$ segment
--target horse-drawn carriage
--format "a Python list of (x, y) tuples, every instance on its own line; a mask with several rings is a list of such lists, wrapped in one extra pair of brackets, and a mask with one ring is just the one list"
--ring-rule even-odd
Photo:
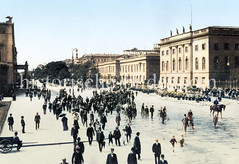
[(14, 137), (0, 137), (0, 152), (3, 153), (7, 153), (11, 152), (14, 147), (15, 147), (19, 150), (21, 146), (21, 142), (18, 137), (17, 139)]

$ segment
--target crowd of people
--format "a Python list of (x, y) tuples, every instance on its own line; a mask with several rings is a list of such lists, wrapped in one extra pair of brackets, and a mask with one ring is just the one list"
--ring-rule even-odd
[[(80, 94), (76, 97), (72, 92), (68, 93), (66, 89), (62, 89), (54, 99), (51, 98), (51, 91), (45, 88), (41, 89), (37, 88), (26, 91), (26, 96), (30, 98), (30, 102), (35, 96), (40, 100), (42, 97), (44, 101), (42, 107), (44, 115), (48, 109), (50, 113), (54, 114), (57, 121), (61, 117), (62, 126), (63, 131), (68, 131), (68, 119), (65, 113), (67, 112), (71, 114), (74, 121), (73, 125), (70, 129), (70, 134), (72, 137), (73, 144), (72, 163), (76, 164), (80, 164), (84, 163), (84, 159), (83, 155), (85, 148), (84, 144), (79, 136), (80, 124), (86, 127), (86, 131), (85, 133), (88, 139), (88, 144), (91, 146), (96, 137), (100, 153), (106, 146), (113, 146), (111, 145), (121, 146), (129, 143), (131, 139), (133, 130), (131, 124), (137, 116), (137, 112), (135, 100), (136, 95), (135, 92), (125, 89), (121, 89), (116, 91), (103, 91), (99, 93), (97, 91), (93, 91), (93, 96), (89, 98), (87, 97), (83, 98)], [(137, 164), (137, 160), (141, 160), (141, 151), (140, 132), (137, 132), (133, 142), (133, 146), (129, 152), (127, 159), (128, 164)], [(167, 163), (161, 150), (161, 146), (158, 139), (156, 139), (152, 146), (152, 151), (154, 154), (155, 160), (155, 164), (163, 163)], [(151, 118), (153, 121), (155, 109), (153, 105), (148, 106), (143, 103), (141, 107), (141, 114), (143, 118)], [(193, 115), (191, 109), (186, 116), (186, 113), (182, 121), (183, 123), (185, 133), (190, 124), (194, 130)], [(109, 133), (105, 135), (105, 127), (109, 131), (109, 127), (107, 127), (108, 115), (115, 115), (115, 129), (111, 129)], [(111, 152), (107, 157), (106, 162), (108, 164), (118, 164), (117, 156), (114, 152), (114, 148), (110, 148)], [(39, 131), (41, 118), (38, 112), (34, 117), (35, 129)], [(162, 124), (167, 116), (166, 111), (166, 106), (162, 106), (158, 113), (163, 120)], [(14, 118), (11, 112), (8, 119), (9, 130), (13, 131)], [(128, 123), (124, 126), (121, 125), (121, 114), (126, 115)], [(25, 125), (24, 116), (21, 116), (22, 133), (25, 133)], [(177, 141), (174, 136), (173, 136), (170, 142), (173, 148), (173, 153)], [(184, 142), (183, 135), (179, 145), (182, 149)], [(65, 157), (61, 163), (67, 163)]]

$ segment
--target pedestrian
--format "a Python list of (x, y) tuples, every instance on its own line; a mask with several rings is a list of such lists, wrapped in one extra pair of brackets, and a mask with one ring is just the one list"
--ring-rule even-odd
[(155, 160), (155, 164), (159, 164), (160, 160), (161, 150), (161, 145), (158, 141), (158, 139), (154, 140), (157, 141), (153, 144), (152, 148), (153, 154), (154, 152)]
[(65, 114), (61, 120), (63, 124), (63, 131), (67, 131), (68, 129), (68, 120), (66, 116), (65, 118)]
[(184, 139), (183, 135), (181, 135), (182, 139), (180, 141), (180, 148), (183, 148), (184, 144)]
[(117, 112), (116, 117), (116, 122), (117, 126), (120, 126), (121, 117), (119, 112)]
[(79, 115), (75, 112), (73, 116), (74, 122), (74, 126), (78, 129), (79, 129), (79, 125), (78, 121), (79, 119)]
[(184, 131), (187, 132), (188, 122), (189, 120), (187, 116), (186, 115), (185, 113), (184, 116), (184, 117), (182, 121), (183, 123)]
[(90, 147), (92, 144), (94, 134), (95, 136), (94, 130), (91, 123), (90, 123), (88, 128), (87, 129), (87, 133), (86, 131), (89, 143)]
[(113, 135), (111, 131), (110, 131), (108, 136), (109, 142), (109, 147), (111, 142), (112, 146), (113, 144)]
[(71, 135), (73, 138), (73, 143), (75, 143), (78, 135), (78, 131), (79, 132), (77, 128), (76, 129), (76, 125), (73, 125), (73, 126), (71, 130)]
[(144, 110), (145, 112), (146, 117), (150, 116), (149, 115), (149, 110), (147, 105)]
[(111, 148), (111, 152), (112, 153), (108, 154), (106, 164), (118, 164), (117, 156), (114, 152), (114, 150), (115, 149)]
[(133, 146), (131, 149), (131, 153), (128, 154), (127, 163), (128, 164), (137, 164), (137, 161), (135, 149)]
[(107, 119), (105, 115), (103, 114), (101, 118), (102, 128), (104, 131), (105, 129), (105, 125), (107, 121)]
[(99, 149), (101, 153), (102, 152), (103, 144), (104, 146), (104, 141), (105, 137), (103, 131), (102, 132), (100, 127), (97, 133), (97, 141), (99, 145)]
[(13, 133), (15, 134), (14, 139), (14, 140), (17, 144), (17, 151), (19, 151), (22, 146), (22, 142), (19, 138), (18, 136), (18, 132)]
[(153, 118), (154, 108), (153, 104), (150, 109), (151, 117), (152, 120)]
[(62, 163), (60, 164), (70, 164), (66, 162), (66, 158), (64, 158), (63, 160), (62, 158)]
[(47, 105), (44, 103), (42, 107), (43, 109), (43, 113), (46, 114)]
[(88, 126), (87, 123), (87, 118), (88, 120), (87, 115), (87, 111), (85, 111), (83, 115), (83, 127), (86, 123), (86, 128)]
[(172, 136), (172, 140), (171, 138), (170, 143), (171, 143), (173, 148), (173, 151), (174, 153), (175, 143), (177, 144), (177, 139), (176, 141), (175, 136)]
[(131, 140), (132, 129), (131, 128), (129, 123), (128, 123), (125, 128), (126, 134), (126, 139), (128, 143), (130, 139)]
[(83, 156), (81, 151), (80, 153), (80, 148), (78, 147), (76, 147), (76, 151), (73, 153), (72, 158), (72, 164), (83, 164), (84, 162)]
[(119, 145), (117, 146), (121, 146), (120, 141), (121, 135), (120, 131), (118, 127), (116, 127), (115, 131), (114, 129), (113, 137), (115, 138), (115, 142), (116, 146)]
[(37, 113), (36, 113), (34, 121), (35, 121), (35, 126), (36, 130), (39, 129), (40, 125), (40, 121), (41, 119), (39, 114)]
[(167, 160), (164, 160), (164, 155), (162, 153), (161, 156), (162, 159), (159, 164), (168, 164)]
[(136, 153), (138, 156), (138, 160), (141, 160), (141, 155), (140, 157), (141, 151), (141, 145), (139, 137), (140, 133), (141, 132), (137, 132), (136, 135), (135, 139), (134, 140), (134, 146)]
[(11, 131), (13, 131), (14, 118), (13, 117), (11, 112), (9, 117), (8, 118), (8, 123), (10, 132)]
[(24, 116), (21, 116), (21, 123), (22, 129), (22, 133), (25, 133), (25, 125)]
[(80, 152), (83, 154), (85, 149), (84, 144), (85, 143), (81, 142), (81, 138), (79, 137), (78, 137), (76, 142), (75, 145), (75, 151), (76, 149), (76, 148), (80, 148)]

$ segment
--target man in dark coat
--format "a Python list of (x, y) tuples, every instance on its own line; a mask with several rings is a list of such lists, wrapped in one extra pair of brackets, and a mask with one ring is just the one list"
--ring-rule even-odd
[(159, 164), (160, 160), (161, 150), (161, 145), (158, 141), (158, 139), (156, 139), (156, 143), (154, 143), (152, 147), (152, 151), (154, 152), (155, 160), (155, 164)]
[(21, 123), (22, 129), (22, 133), (25, 133), (25, 125), (24, 116), (21, 116)]
[(89, 144), (91, 147), (93, 138), (94, 134), (95, 136), (94, 130), (91, 123), (88, 125), (91, 126), (87, 128), (87, 130), (86, 134), (88, 138)]
[(106, 164), (118, 164), (117, 156), (114, 152), (114, 150), (115, 149), (111, 148), (111, 152), (112, 153), (108, 154)]
[(121, 134), (119, 129), (118, 128), (117, 126), (116, 129), (114, 131), (113, 135), (115, 139), (115, 143), (117, 147), (118, 144), (120, 146), (121, 145), (120, 142)]
[(102, 118), (101, 116), (102, 129), (104, 130), (105, 129), (105, 125), (107, 121), (107, 119), (105, 115), (103, 114)]
[(150, 109), (151, 117), (152, 120), (153, 118), (154, 108), (153, 104)]
[(83, 156), (81, 151), (80, 153), (80, 149), (81, 148), (77, 147), (75, 152), (73, 153), (72, 158), (72, 164), (80, 164), (84, 163), (84, 161)]
[(12, 117), (12, 113), (10, 113), (10, 117), (9, 115), (8, 120), (9, 130), (13, 131), (14, 118)]
[(17, 151), (19, 151), (22, 146), (22, 142), (17, 135), (18, 135), (18, 132), (13, 133), (15, 134), (14, 139), (17, 144)]
[(104, 141), (105, 137), (103, 131), (102, 133), (101, 129), (100, 127), (97, 133), (97, 141), (99, 145), (99, 149), (101, 153), (102, 152), (103, 144), (104, 146)]
[(136, 136), (134, 140), (134, 146), (136, 153), (138, 156), (138, 160), (140, 160), (141, 156), (140, 158), (141, 150), (141, 145), (139, 137), (140, 133), (138, 132), (137, 131)]
[(130, 124), (127, 124), (125, 128), (126, 134), (127, 143), (131, 138), (132, 130), (130, 126)]
[(39, 129), (40, 123), (40, 119), (41, 119), (39, 114), (37, 113), (36, 113), (34, 121), (35, 121), (36, 127), (35, 125), (36, 130)]
[(67, 117), (64, 116), (61, 121), (62, 121), (63, 125), (63, 131), (67, 131), (68, 129), (68, 123), (67, 125), (68, 120)]
[(85, 143), (81, 142), (81, 138), (79, 137), (78, 137), (76, 142), (75, 145), (75, 151), (78, 147), (80, 150), (81, 154), (83, 154), (85, 149), (84, 144)]
[(127, 160), (127, 164), (137, 164), (137, 160), (135, 150), (134, 146), (133, 148), (132, 146), (131, 151), (133, 152), (129, 153)]
[(73, 142), (75, 143), (78, 135), (78, 131), (79, 132), (77, 127), (75, 126), (77, 125), (74, 125), (71, 130), (71, 135), (73, 138)]

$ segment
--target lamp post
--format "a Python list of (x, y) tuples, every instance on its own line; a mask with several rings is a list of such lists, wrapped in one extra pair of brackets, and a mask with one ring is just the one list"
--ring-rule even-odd
[(78, 60), (78, 49), (77, 48), (73, 48), (72, 51), (72, 71), (74, 74), (74, 51), (76, 51), (76, 57)]

